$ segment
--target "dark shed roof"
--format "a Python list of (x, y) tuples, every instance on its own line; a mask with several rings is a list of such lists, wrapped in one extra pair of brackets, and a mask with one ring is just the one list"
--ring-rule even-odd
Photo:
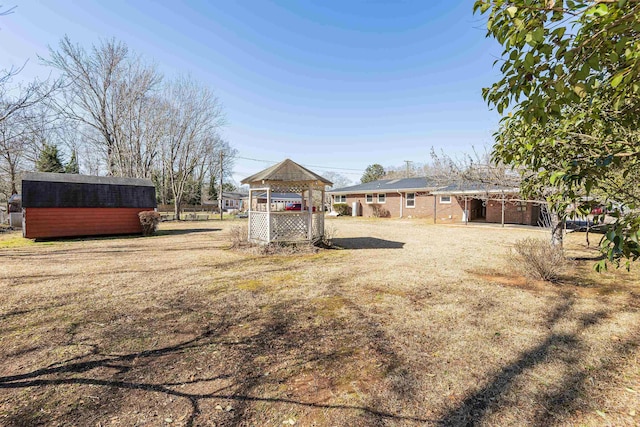
[(102, 207), (109, 208), (114, 207), (153, 208), (157, 206), (154, 186), (151, 180), (147, 179), (91, 176), (72, 174), (42, 173), (28, 173), (23, 176), (22, 185), (22, 204), (24, 208), (35, 207)]

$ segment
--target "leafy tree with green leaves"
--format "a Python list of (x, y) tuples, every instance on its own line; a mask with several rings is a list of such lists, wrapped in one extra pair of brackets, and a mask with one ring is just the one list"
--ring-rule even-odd
[(72, 151), (71, 157), (69, 161), (65, 166), (65, 173), (74, 174), (79, 174), (80, 172), (77, 157), (75, 149), (74, 151)]
[(640, 166), (640, 131), (637, 124), (640, 113), (640, 0), (593, 0), (589, 1), (557, 0), (477, 0), (473, 8), (487, 17), (487, 36), (495, 38), (503, 47), (502, 57), (495, 62), (500, 64), (501, 79), (482, 91), (485, 100), (502, 114), (508, 112), (501, 122), (494, 147), (494, 159), (505, 162), (523, 171), (523, 191), (545, 195), (557, 215), (564, 216), (570, 203), (576, 204), (578, 214), (588, 212), (590, 200), (595, 194), (613, 209), (616, 220), (601, 242), (606, 259), (595, 267), (605, 269), (607, 260), (617, 265), (624, 259), (628, 266), (640, 257), (639, 233), (640, 221), (638, 191), (628, 184), (637, 177)]
[(365, 183), (375, 181), (383, 178), (385, 174), (384, 167), (379, 164), (374, 164), (367, 166), (361, 179), (361, 183)]
[(53, 145), (45, 144), (41, 152), (39, 157), (36, 162), (36, 169), (40, 172), (47, 172), (64, 173), (65, 169), (60, 159), (58, 150), (57, 146)]

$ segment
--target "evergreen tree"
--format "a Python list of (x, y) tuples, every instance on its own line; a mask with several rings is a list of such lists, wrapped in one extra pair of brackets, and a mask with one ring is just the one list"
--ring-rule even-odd
[(79, 169), (79, 165), (77, 159), (76, 151), (74, 150), (68, 163), (66, 164), (65, 169), (65, 173), (75, 174), (79, 174), (80, 173)]
[(237, 191), (237, 187), (232, 183), (228, 183), (227, 181), (227, 183), (223, 183), (222, 188), (224, 192), (233, 192)]
[(211, 175), (208, 188), (208, 195), (210, 200), (218, 200), (218, 188), (216, 183), (215, 176)]
[(39, 157), (36, 162), (36, 169), (40, 172), (47, 172), (64, 173), (65, 169), (59, 157), (58, 146), (45, 144), (43, 149)]
[(379, 164), (372, 164), (367, 167), (361, 179), (361, 183), (365, 183), (374, 181), (382, 179), (385, 175), (385, 171), (383, 167)]

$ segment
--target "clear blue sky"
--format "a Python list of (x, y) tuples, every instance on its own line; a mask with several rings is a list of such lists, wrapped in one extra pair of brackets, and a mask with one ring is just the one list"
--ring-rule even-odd
[[(279, 161), (288, 157), (321, 173), (331, 169), (357, 181), (366, 166), (373, 163), (400, 166), (407, 160), (427, 163), (431, 146), (454, 155), (491, 144), (499, 117), (496, 112), (489, 111), (481, 96), (481, 88), (496, 80), (497, 72), (491, 65), (501, 51), (495, 42), (485, 39), (484, 22), (472, 13), (473, 0), (447, 1), (409, 0), (379, 0), (203, 1), (183, 3), (176, 1), (58, 1), (17, 0), (1, 2), (5, 7), (18, 5), (13, 14), (0, 18), (0, 69), (28, 62), (22, 77), (45, 77), (49, 71), (40, 65), (36, 55), (47, 56), (47, 45), (55, 46), (66, 33), (71, 40), (87, 47), (101, 39), (115, 37), (158, 66), (168, 76), (186, 72), (214, 88), (223, 103), (228, 121), (222, 135), (246, 158)], [(237, 181), (271, 164), (237, 159), (234, 177)]]

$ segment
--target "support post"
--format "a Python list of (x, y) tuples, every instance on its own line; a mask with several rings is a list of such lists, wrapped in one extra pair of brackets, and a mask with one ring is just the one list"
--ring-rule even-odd
[(465, 221), (465, 225), (468, 225), (469, 216), (468, 207), (468, 199), (466, 196), (464, 199), (465, 203), (464, 212)]
[(252, 190), (250, 187), (249, 192), (249, 197), (248, 218), (248, 225), (247, 230), (248, 228), (248, 233), (247, 237), (249, 242), (251, 241), (251, 228), (252, 220), (251, 222), (252, 216)]
[(272, 222), (271, 213), (271, 190), (270, 185), (267, 189), (267, 207), (266, 205), (267, 213), (267, 243), (271, 243), (272, 237), (272, 227), (271, 220)]
[(437, 196), (433, 195), (434, 199), (433, 211), (433, 215), (434, 215), (433, 219), (434, 225), (437, 221)]
[(307, 202), (308, 206), (308, 223), (307, 238), (309, 241), (313, 240), (312, 229), (313, 231), (313, 209), (312, 192), (313, 192), (312, 188), (312, 184), (309, 184), (308, 189), (308, 197)]
[(224, 155), (222, 151), (220, 153), (220, 180), (219, 193), (220, 191), (219, 200), (220, 219), (222, 222), (223, 218), (223, 212), (222, 208), (223, 196), (223, 175), (224, 177), (223, 170), (223, 159)]

